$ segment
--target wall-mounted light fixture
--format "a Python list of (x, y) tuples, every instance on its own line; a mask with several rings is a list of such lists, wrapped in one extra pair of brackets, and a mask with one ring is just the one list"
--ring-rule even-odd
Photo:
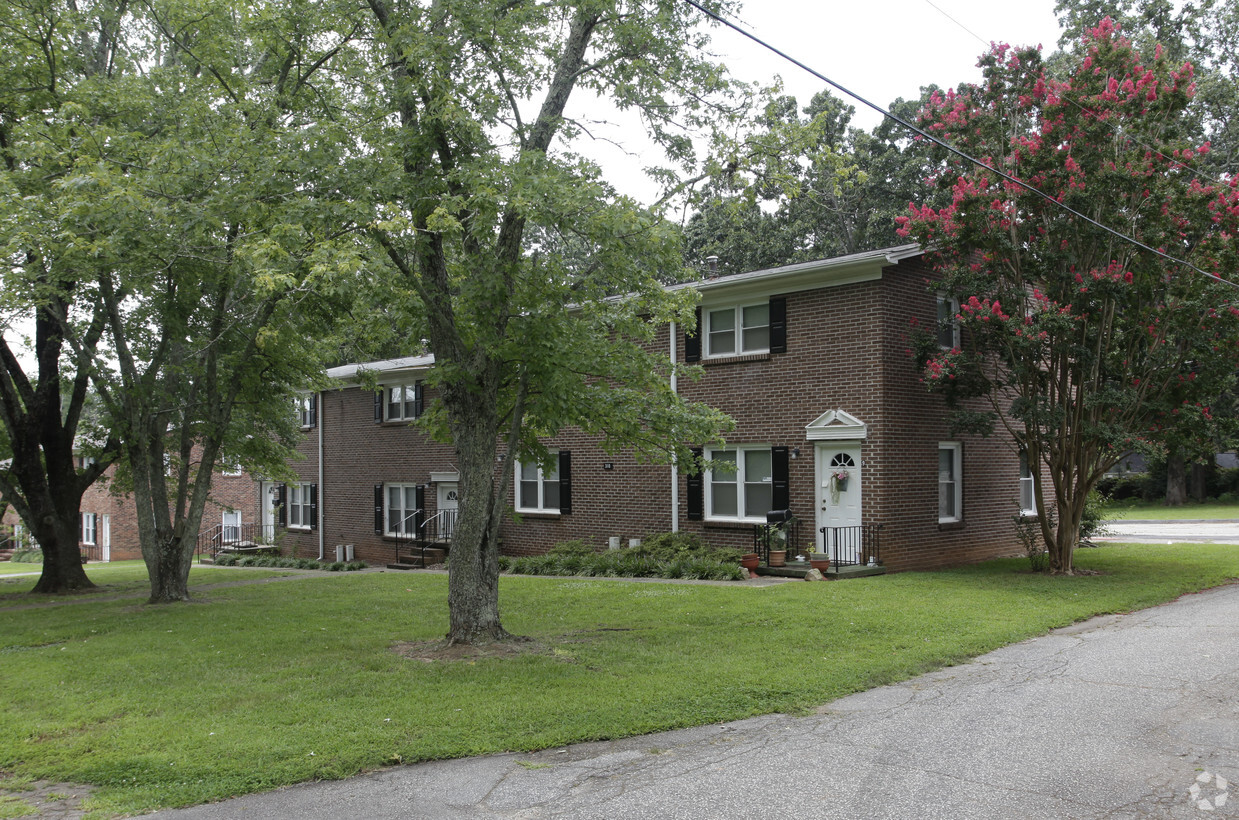
[(801, 450), (797, 447), (793, 447), (791, 451), (791, 459), (798, 459)]

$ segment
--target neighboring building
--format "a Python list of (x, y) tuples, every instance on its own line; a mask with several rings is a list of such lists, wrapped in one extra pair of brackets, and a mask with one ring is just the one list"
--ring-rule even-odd
[[(84, 493), (81, 501), (79, 535), (81, 552), (92, 560), (102, 561), (142, 559), (136, 517), (136, 507), (131, 495), (112, 491), (111, 482), (114, 466)], [(256, 513), (259, 507), (254, 479), (241, 470), (226, 470), (214, 472), (209, 499), (203, 513), (200, 531), (204, 546), (208, 546), (213, 539), (221, 543), (234, 543), (243, 540), (262, 541), (262, 534), (257, 531)], [(271, 539), (275, 532), (268, 532), (266, 541)]]
[[(502, 526), (502, 551), (511, 554), (537, 554), (566, 539), (584, 539), (600, 549), (657, 532), (692, 531), (713, 543), (750, 548), (769, 511), (787, 509), (801, 522), (793, 552), (808, 546), (840, 550), (837, 558), (864, 561), (880, 524), (880, 561), (895, 570), (931, 568), (1019, 552), (1012, 516), (1033, 506), (1031, 478), (1011, 439), (949, 436), (943, 399), (926, 391), (908, 351), (911, 326), (930, 327), (953, 307), (932, 292), (933, 273), (915, 245), (694, 282), (702, 297), (698, 335), (686, 338), (676, 326), (664, 327), (656, 344), (677, 360), (698, 363), (705, 369), (702, 380), (677, 385), (685, 398), (711, 403), (737, 420), (726, 446), (703, 450), (713, 468), (696, 477), (670, 466), (641, 465), (629, 454), (605, 455), (594, 438), (569, 429), (549, 442), (558, 457), (556, 470), (502, 459), (496, 469), (513, 471), (509, 503), (521, 516)], [(265, 525), (286, 524), (282, 542), (302, 556), (336, 558), (336, 547), (351, 544), (357, 557), (375, 563), (391, 562), (416, 534), (450, 535), (455, 515), (457, 474), (450, 446), (432, 442), (411, 423), (436, 396), (422, 386), (434, 359), (422, 355), (367, 364), (383, 388), (378, 394), (357, 385), (358, 364), (327, 371), (341, 386), (304, 399), (298, 407), (304, 433), (296, 484), (261, 483), (259, 519)], [(958, 345), (958, 330), (946, 323), (939, 342)]]

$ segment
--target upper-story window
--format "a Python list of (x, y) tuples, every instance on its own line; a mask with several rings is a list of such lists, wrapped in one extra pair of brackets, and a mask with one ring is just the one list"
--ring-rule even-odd
[(772, 509), (774, 483), (772, 449), (768, 445), (762, 446), (709, 450), (706, 454), (709, 466), (705, 473), (707, 510), (705, 516), (709, 519), (756, 521), (765, 522), (767, 513)]
[(713, 357), (768, 352), (770, 348), (770, 307), (768, 301), (755, 304), (705, 310), (705, 334), (707, 341), (707, 356)]
[(948, 350), (960, 348), (960, 329), (958, 315), (960, 310), (959, 301), (943, 294), (937, 294), (937, 339), (939, 347)]
[(381, 417), (376, 411), (376, 420), (393, 421), (407, 421), (416, 419), (422, 414), (423, 406), (423, 396), (422, 383), (418, 381), (405, 383), (385, 385), (380, 395), (381, 407), (376, 405), (376, 410), (381, 412)]
[(299, 424), (302, 428), (310, 428), (316, 426), (316, 397), (313, 393), (309, 395), (299, 396), (296, 400), (296, 408)]

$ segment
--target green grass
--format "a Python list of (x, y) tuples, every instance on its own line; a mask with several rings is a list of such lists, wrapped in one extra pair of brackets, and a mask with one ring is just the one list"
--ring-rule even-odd
[[(30, 594), (42, 571), (42, 564), (0, 564), (0, 575), (12, 577), (0, 577), (0, 607), (38, 603), (52, 603), (75, 602), (97, 596), (134, 595), (141, 596), (150, 592), (149, 578), (144, 563), (139, 560), (105, 563), (86, 564), (87, 575), (99, 588), (69, 597)], [(190, 574), (191, 595), (194, 587), (230, 580), (283, 576), (291, 573), (278, 570), (247, 570), (242, 574), (230, 572), (214, 566), (193, 564)]]
[(849, 581), (768, 587), (642, 583), (588, 579), (503, 577), (501, 603), (506, 628), (535, 639), (540, 652), (435, 663), (406, 658), (392, 650), (401, 641), (434, 641), (446, 632), (446, 575), (359, 573), (205, 591), (190, 605), (158, 606), (81, 598), (71, 605), (5, 611), (0, 653), (6, 696), (0, 700), (0, 770), (24, 777), (94, 785), (94, 817), (209, 801), (311, 779), (339, 778), (391, 763), (545, 748), (573, 742), (626, 736), (780, 711), (800, 712), (849, 693), (916, 675), (1093, 615), (1142, 608), (1239, 577), (1239, 551), (1220, 545), (1108, 547), (1080, 552), (1079, 565), (1104, 573), (1067, 579), (1031, 575), (1022, 558), (933, 573), (908, 573)]
[(1239, 504), (1218, 502), (1213, 500), (1202, 503), (1190, 502), (1180, 507), (1168, 507), (1159, 502), (1145, 502), (1132, 499), (1108, 503), (1105, 509), (1106, 518), (1116, 520), (1181, 520), (1188, 519), (1239, 520)]

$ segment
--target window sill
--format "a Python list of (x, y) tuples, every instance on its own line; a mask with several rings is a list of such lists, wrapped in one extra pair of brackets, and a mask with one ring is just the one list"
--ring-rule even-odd
[(285, 529), (291, 532), (303, 532), (307, 533), (312, 531), (312, 528), (308, 526), (294, 525), (288, 525)]
[(938, 526), (938, 530), (943, 531), (962, 530), (965, 526), (965, 522), (962, 520), (956, 520), (954, 521), (939, 521)]
[(544, 519), (560, 519), (563, 513), (559, 510), (527, 509), (528, 510), (516, 509), (515, 512), (523, 518)]
[(768, 361), (772, 356), (767, 350), (766, 352), (712, 357), (704, 357), (697, 363), (703, 366), (723, 365), (748, 362)]
[(727, 529), (749, 529), (764, 525), (766, 521), (733, 519), (705, 519), (703, 525), (708, 528)]

